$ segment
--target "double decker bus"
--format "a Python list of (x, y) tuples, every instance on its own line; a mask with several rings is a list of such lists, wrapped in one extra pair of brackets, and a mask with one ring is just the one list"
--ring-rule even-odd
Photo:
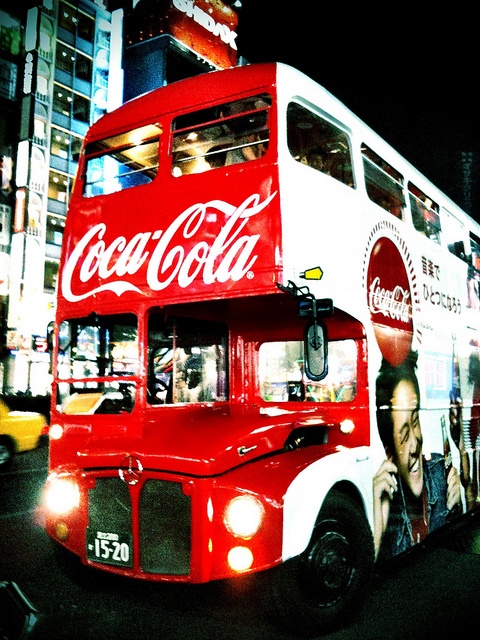
[(92, 125), (84, 141), (64, 234), (55, 323), (51, 333), (53, 371), (49, 466), (45, 491), (46, 531), (62, 550), (89, 566), (125, 576), (158, 582), (201, 583), (258, 573), (283, 624), (308, 634), (322, 631), (355, 612), (375, 567), (423, 542), (430, 532), (476, 508), (478, 501), (479, 394), (480, 226), (326, 90), (300, 72), (280, 63), (263, 63), (216, 71), (168, 85), (127, 102)]

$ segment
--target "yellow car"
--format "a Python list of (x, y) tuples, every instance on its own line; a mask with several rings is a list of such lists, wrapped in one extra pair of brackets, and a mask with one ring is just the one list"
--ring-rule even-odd
[(4, 470), (11, 464), (13, 457), (16, 453), (35, 449), (39, 446), (44, 436), (46, 437), (48, 426), (46, 418), (43, 414), (35, 412), (12, 410), (0, 399), (0, 470)]

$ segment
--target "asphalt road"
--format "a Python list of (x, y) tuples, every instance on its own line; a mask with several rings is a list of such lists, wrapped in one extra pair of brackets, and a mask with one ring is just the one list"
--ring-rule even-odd
[[(14, 580), (39, 612), (33, 638), (49, 640), (161, 640), (293, 640), (298, 637), (284, 631), (264, 615), (251, 581), (223, 582), (201, 585), (170, 585), (133, 581), (90, 570), (67, 573), (58, 565), (53, 545), (44, 532), (38, 506), (46, 474), (47, 448), (18, 456), (10, 472), (0, 475), (0, 580)], [(475, 628), (480, 622), (480, 514), (475, 514), (448, 534), (436, 537), (426, 548), (417, 550), (375, 579), (372, 591), (355, 622), (348, 627), (323, 636), (326, 640), (382, 640), (409, 639), (416, 640), (476, 636)]]

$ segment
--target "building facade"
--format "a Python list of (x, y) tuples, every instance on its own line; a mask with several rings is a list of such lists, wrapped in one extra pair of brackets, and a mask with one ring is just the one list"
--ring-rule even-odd
[(2, 186), (0, 208), (0, 296), (2, 315), (1, 371), (4, 393), (21, 391), (41, 396), (49, 391), (49, 357), (46, 351), (46, 327), (54, 318), (56, 285), (63, 232), (69, 197), (75, 175), (81, 143), (90, 124), (122, 102), (121, 51), (121, 22), (116, 21), (117, 12), (110, 13), (102, 0), (41, 0), (27, 5), (0, 10), (0, 150), (2, 158)]
[(0, 9), (0, 150), (1, 164), (0, 223), (0, 373), (3, 393), (49, 394), (50, 378), (46, 336), (48, 324), (54, 319), (57, 278), (63, 233), (69, 198), (75, 176), (79, 151), (88, 127), (106, 112), (141, 93), (184, 77), (239, 63), (236, 46), (239, 0), (44, 0), (20, 0), (6, 9)]

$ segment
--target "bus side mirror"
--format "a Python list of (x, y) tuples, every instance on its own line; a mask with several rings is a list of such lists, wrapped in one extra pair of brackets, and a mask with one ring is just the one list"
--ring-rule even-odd
[(304, 339), (305, 361), (305, 370), (307, 377), (315, 381), (319, 381), (326, 377), (328, 370), (327, 356), (328, 354), (328, 343), (326, 335), (326, 327), (321, 323), (315, 321), (306, 325)]
[(71, 334), (70, 322), (64, 321), (59, 325), (58, 340), (58, 346), (59, 352), (63, 354), (67, 351), (71, 344), (72, 339)]
[(54, 322), (52, 321), (48, 323), (47, 328), (46, 334), (47, 342), (47, 346), (48, 352), (52, 353), (54, 349)]
[[(69, 347), (71, 342), (69, 322), (62, 322), (59, 328), (58, 347), (60, 353), (64, 353)], [(55, 347), (55, 335), (54, 333), (55, 325), (52, 320), (47, 326), (47, 347), (49, 352), (52, 353)]]

